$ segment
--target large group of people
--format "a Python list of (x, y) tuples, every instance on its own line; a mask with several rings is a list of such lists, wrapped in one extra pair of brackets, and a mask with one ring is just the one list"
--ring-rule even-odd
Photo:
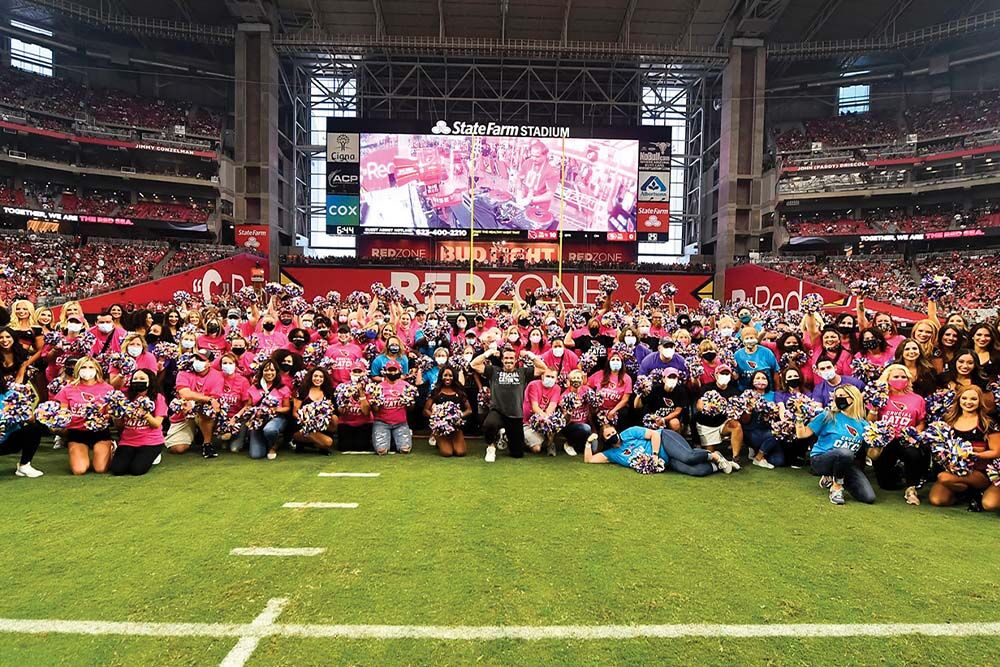
[(600, 277), (604, 298), (592, 305), (569, 305), (544, 288), (522, 295), (505, 285), (509, 301), (456, 310), (435, 302), (433, 284), (422, 287), (423, 302), (410, 302), (393, 289), (375, 283), (369, 292), (329, 293), (307, 301), (297, 285), (249, 287), (209, 305), (177, 292), (172, 305), (156, 310), (112, 308), (85, 314), (77, 301), (66, 303), (56, 312), (19, 298), (0, 309), (0, 450), (20, 457), (14, 473), (25, 478), (42, 476), (31, 460), (47, 432), (67, 451), (71, 473), (145, 474), (166, 457), (197, 453), (209, 460), (225, 454), (267, 461), (290, 452), (328, 455), (341, 450), (406, 455), (422, 444), (413, 434), (424, 432), (442, 458), (463, 457), (471, 452), (468, 436), (482, 436), (486, 464), (499, 456), (571, 456), (589, 464), (614, 463), (647, 474), (669, 471), (694, 476), (788, 467), (811, 469), (832, 504), (875, 502), (874, 487), (900, 492), (899, 502), (942, 506), (964, 503), (972, 510), (1000, 511), (1000, 428), (997, 421), (1000, 334), (991, 322), (972, 322), (961, 313), (938, 313), (939, 293), (927, 305), (927, 316), (904, 331), (888, 314), (869, 311), (860, 297), (856, 312), (828, 316), (818, 295), (805, 296), (800, 312), (761, 311), (750, 303), (723, 304), (706, 298), (696, 309), (676, 305), (669, 282), (654, 292), (645, 277), (636, 281), (637, 303), (615, 301), (616, 279)]

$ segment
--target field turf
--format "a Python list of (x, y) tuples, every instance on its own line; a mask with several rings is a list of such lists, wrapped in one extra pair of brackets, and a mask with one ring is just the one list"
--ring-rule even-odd
[[(481, 441), (472, 440), (473, 456), (444, 461), (419, 438), (412, 456), (280, 455), (276, 461), (257, 461), (226, 453), (211, 462), (192, 454), (169, 456), (145, 478), (71, 477), (64, 450), (42, 449), (34, 463), (47, 474), (37, 481), (13, 478), (14, 457), (0, 458), (0, 493), (8, 509), (0, 546), (7, 577), (0, 603), (0, 619), (52, 619), (154, 623), (250, 623), (273, 597), (289, 599), (276, 623), (449, 626), (595, 626), (649, 624), (797, 624), (972, 623), (1000, 621), (1000, 517), (953, 508), (907, 507), (898, 493), (880, 492), (876, 505), (830, 506), (815, 477), (803, 470), (758, 470), (694, 479), (672, 473), (646, 477), (616, 466), (588, 466), (566, 456), (483, 463)], [(246, 665), (422, 664), (672, 664), (996, 664), (1000, 657), (998, 636), (932, 637), (907, 635), (886, 637), (474, 640), (263, 637)], [(101, 636), (0, 632), (0, 665), (218, 665), (236, 644), (236, 638)], [(326, 547), (326, 553), (309, 559), (229, 556), (234, 547)], [(281, 508), (288, 501), (358, 502), (356, 510)], [(319, 478), (320, 471), (380, 472), (379, 478)]]

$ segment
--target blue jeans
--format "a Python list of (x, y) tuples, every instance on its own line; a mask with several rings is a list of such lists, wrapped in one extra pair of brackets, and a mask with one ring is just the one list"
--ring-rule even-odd
[(764, 455), (766, 461), (777, 467), (781, 467), (786, 465), (784, 450), (774, 436), (770, 428), (755, 428), (751, 427), (748, 431), (748, 441), (752, 447), (761, 451)]
[(398, 453), (409, 453), (412, 447), (412, 431), (407, 423), (391, 425), (380, 421), (374, 421), (372, 435), (373, 446), (377, 454), (384, 454), (388, 452), (392, 443), (395, 442)]
[(835, 448), (825, 453), (811, 457), (811, 467), (817, 474), (843, 480), (843, 486), (854, 499), (862, 503), (871, 504), (875, 502), (875, 495), (872, 487), (862, 470), (855, 464), (855, 454), (847, 449)]
[(661, 441), (660, 450), (667, 455), (667, 465), (674, 471), (691, 476), (706, 476), (716, 472), (716, 468), (711, 462), (711, 453), (704, 449), (693, 449), (683, 436), (669, 429), (661, 429), (659, 432)]
[(280, 416), (276, 416), (266, 423), (262, 429), (258, 430), (251, 430), (249, 433), (249, 446), (250, 458), (255, 459), (260, 459), (265, 458), (270, 448), (274, 447), (285, 428), (286, 423), (286, 419)]

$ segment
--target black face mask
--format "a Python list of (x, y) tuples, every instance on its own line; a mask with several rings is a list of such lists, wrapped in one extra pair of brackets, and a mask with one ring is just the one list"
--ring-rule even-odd
[(793, 352), (798, 351), (801, 347), (797, 344), (793, 343), (789, 343), (784, 346), (784, 350), (787, 352)]
[(149, 345), (154, 345), (160, 340), (160, 336), (156, 334), (146, 334), (146, 340)]
[(302, 347), (304, 346), (306, 341), (304, 339), (300, 338), (296, 338), (292, 340), (292, 342), (296, 347)]
[(793, 378), (786, 380), (786, 387), (790, 389), (796, 389), (800, 387), (802, 383), (801, 378)]
[(270, 332), (274, 330), (276, 325), (272, 322), (265, 322), (262, 326), (262, 327), (265, 331)]
[(523, 318), (518, 320), (518, 324), (523, 327), (525, 327), (529, 325), (531, 320)]
[(605, 440), (607, 445), (612, 448), (617, 447), (620, 442), (620, 437), (617, 432)]
[(284, 325), (290, 325), (292, 322), (292, 318), (282, 317), (284, 318), (280, 318), (280, 322)]
[(712, 362), (717, 358), (717, 353), (709, 351), (704, 353), (702, 357), (705, 361)]
[(282, 369), (288, 370), (294, 367), (294, 362), (290, 360), (285, 360), (287, 361), (283, 361), (280, 365)]
[(891, 332), (892, 328), (892, 324), (888, 322), (883, 322), (876, 325), (881, 330), (886, 333)]
[(325, 339), (327, 338), (330, 332), (326, 329), (320, 329), (316, 331), (320, 338)]
[(684, 319), (678, 319), (678, 323), (679, 327), (686, 329), (688, 328), (690, 324), (690, 320)]
[(838, 409), (842, 411), (847, 409), (850, 405), (851, 402), (849, 398), (841, 396), (835, 398), (835, 404)]
[(130, 392), (137, 394), (143, 392), (147, 390), (149, 385), (145, 382), (131, 382), (129, 386)]
[(871, 339), (862, 341), (862, 347), (867, 350), (874, 350), (878, 348), (878, 341)]
[(595, 336), (598, 335), (600, 330), (599, 327), (589, 327), (589, 332), (591, 336)]
[(385, 378), (390, 381), (395, 381), (400, 378), (400, 374), (397, 372), (387, 372), (383, 374)]
[(219, 325), (215, 323), (209, 323), (206, 328), (207, 333), (211, 335), (215, 335), (219, 333), (220, 329)]
[(397, 345), (388, 345), (387, 348), (388, 352), (392, 354), (398, 354), (400, 351), (400, 347)]
[(838, 327), (838, 331), (843, 335), (851, 335), (854, 331), (854, 327), (842, 325)]

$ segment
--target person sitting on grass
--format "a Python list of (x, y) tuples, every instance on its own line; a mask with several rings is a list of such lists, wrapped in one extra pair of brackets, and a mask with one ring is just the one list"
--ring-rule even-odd
[(67, 428), (66, 441), (72, 473), (76, 475), (86, 474), (91, 467), (91, 459), (90, 450), (93, 450), (93, 470), (97, 473), (107, 473), (113, 450), (113, 441), (108, 425), (91, 422), (86, 418), (90, 407), (100, 403), (113, 389), (105, 380), (101, 366), (91, 357), (83, 357), (76, 363), (72, 382), (60, 390), (53, 400), (57, 401), (70, 411), (72, 418)]
[(796, 438), (815, 436), (817, 440), (812, 449), (810, 462), (813, 471), (821, 477), (819, 484), (824, 489), (829, 489), (829, 501), (836, 505), (843, 505), (845, 488), (853, 498), (868, 505), (875, 502), (875, 494), (861, 467), (864, 462), (866, 448), (862, 437), (866, 426), (865, 409), (861, 393), (854, 385), (842, 384), (833, 389), (831, 406), (812, 419), (807, 425), (796, 419)]
[(152, 401), (153, 408), (152, 412), (142, 411), (125, 418), (120, 425), (120, 437), (110, 467), (110, 472), (116, 476), (126, 475), (139, 476), (146, 474), (160, 457), (164, 441), (162, 425), (167, 413), (167, 405), (156, 384), (156, 374), (144, 369), (134, 371), (125, 390), (126, 398), (133, 402), (144, 397)]
[(404, 403), (403, 397), (407, 383), (401, 379), (402, 373), (401, 365), (395, 359), (391, 359), (380, 368), (381, 381), (376, 381), (381, 393), (380, 400), (371, 407), (374, 420), (372, 434), (372, 443), (375, 451), (380, 457), (387, 454), (394, 443), (399, 454), (409, 454), (412, 448), (412, 432), (407, 421), (407, 407)]
[[(696, 402), (695, 426), (702, 445), (706, 450), (713, 451), (721, 445), (725, 434), (729, 434), (732, 451), (732, 464), (735, 470), (741, 470), (737, 461), (742, 450), (744, 435), (741, 422), (724, 414), (705, 414), (703, 401), (700, 396)], [(728, 399), (740, 394), (737, 384), (733, 379), (733, 369), (727, 364), (720, 364), (715, 371), (715, 381), (701, 387), (701, 397), (711, 391), (717, 392), (722, 398)]]
[[(336, 406), (336, 398), (332, 379), (326, 370), (317, 367), (307, 372), (305, 380), (301, 384), (298, 394), (293, 400), (292, 406), (292, 418), (295, 423), (299, 425), (299, 411), (308, 404), (325, 400)], [(332, 415), (326, 429), (320, 432), (305, 434), (297, 428), (293, 434), (293, 440), (301, 446), (309, 444), (313, 445), (325, 454), (330, 453), (334, 445), (334, 437), (337, 430), (337, 415)]]
[[(464, 388), (458, 380), (459, 373), (450, 365), (445, 365), (440, 370), (436, 383), (425, 404), (424, 415), (429, 419), (432, 415), (432, 410), (435, 405), (446, 403), (454, 403), (461, 411), (463, 419), (467, 419), (472, 413), (472, 408)], [(467, 453), (467, 446), (464, 433), (461, 426), (457, 426), (450, 435), (436, 435), (436, 446), (440, 455), (444, 457), (464, 457)]]
[[(15, 425), (9, 425), (5, 428), (0, 429), (0, 455), (20, 453), (19, 461), (15, 469), (15, 475), (19, 477), (36, 478), (43, 475), (42, 471), (35, 469), (31, 464), (33, 458), (39, 447), (44, 428), (40, 425), (32, 421)], [(0, 372), (0, 405), (3, 405), (4, 401), (11, 393), (8, 377)]]
[(280, 436), (284, 431), (291, 408), (291, 393), (277, 365), (269, 360), (261, 365), (249, 390), (250, 401), (244, 411), (244, 415), (253, 409), (265, 409), (270, 406), (262, 427), (253, 428), (245, 426), (240, 436), (241, 440), (247, 438), (250, 459), (276, 459)]
[[(691, 476), (702, 477), (721, 471), (729, 475), (733, 470), (732, 462), (725, 459), (720, 452), (694, 448), (679, 434), (669, 429), (656, 430), (635, 426), (619, 432), (608, 423), (599, 428), (600, 434), (591, 435), (584, 450), (584, 462), (593, 464), (614, 463), (627, 467), (632, 467), (633, 460), (640, 455), (653, 456), (663, 461), (665, 466), (676, 472)], [(599, 443), (603, 443), (605, 450), (597, 451)]]
[(207, 351), (198, 349), (193, 355), (191, 370), (178, 372), (174, 388), (175, 396), (184, 402), (185, 409), (174, 413), (169, 417), (170, 423), (165, 439), (167, 450), (174, 454), (182, 454), (188, 450), (193, 442), (196, 427), (203, 437), (202, 454), (204, 458), (216, 458), (217, 453), (212, 443), (214, 419), (201, 413), (193, 414), (194, 407), (201, 405), (208, 405), (212, 414), (218, 413), (220, 406), (219, 400), (223, 391), (224, 379), (221, 373), (211, 368)]

